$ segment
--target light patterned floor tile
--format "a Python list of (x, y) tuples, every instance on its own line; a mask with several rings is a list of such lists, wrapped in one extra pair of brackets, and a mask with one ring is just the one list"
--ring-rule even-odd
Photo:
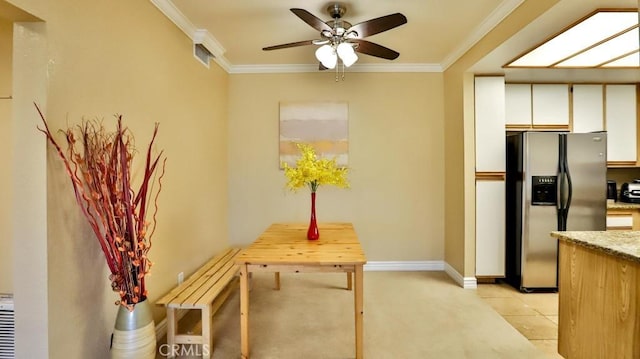
[(559, 321), (559, 319), (558, 315), (545, 315), (548, 319), (557, 325), (558, 325)]
[(510, 297), (506, 297), (502, 298), (483, 298), (483, 300), (489, 304), (493, 308), (502, 316), (508, 315), (517, 316), (533, 316), (538, 314), (535, 310), (531, 308), (518, 298)]
[(477, 289), (477, 294), (482, 298), (493, 298), (512, 297), (518, 293), (515, 290), (515, 289), (505, 284), (478, 284)]
[(563, 358), (557, 351), (557, 344), (558, 346), (557, 340), (530, 340), (530, 342), (543, 351), (548, 354), (550, 359), (551, 358), (561, 359)]
[(548, 316), (558, 315), (558, 293), (522, 293), (516, 296), (529, 306), (538, 312), (543, 315)]
[(540, 315), (527, 316), (515, 315), (504, 315), (503, 317), (515, 328), (527, 338), (530, 340), (557, 340), (558, 334), (558, 330), (557, 325), (547, 318)]

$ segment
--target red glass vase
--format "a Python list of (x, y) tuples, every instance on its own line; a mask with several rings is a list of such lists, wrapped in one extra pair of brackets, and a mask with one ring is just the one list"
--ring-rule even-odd
[(311, 215), (309, 227), (307, 232), (307, 236), (308, 240), (315, 240), (319, 239), (319, 231), (317, 226), (315, 209), (315, 205), (316, 193), (312, 191), (311, 196)]

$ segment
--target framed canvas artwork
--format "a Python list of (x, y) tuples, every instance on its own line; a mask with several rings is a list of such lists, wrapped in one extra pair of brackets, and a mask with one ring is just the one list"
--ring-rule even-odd
[(320, 158), (335, 158), (338, 166), (346, 167), (348, 163), (348, 104), (344, 102), (281, 102), (280, 107), (279, 138), (279, 147), (280, 163), (284, 162), (291, 166), (295, 166), (295, 162), (299, 158), (300, 153), (296, 145), (298, 143), (304, 143), (312, 145)]

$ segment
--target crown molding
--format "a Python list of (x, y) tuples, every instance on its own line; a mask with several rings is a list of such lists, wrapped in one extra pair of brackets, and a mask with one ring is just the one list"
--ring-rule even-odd
[(471, 32), (472, 35), (466, 39), (461, 45), (444, 59), (441, 65), (443, 71), (447, 69), (452, 65), (494, 28), (526, 0), (504, 0), (490, 15)]
[[(224, 56), (226, 50), (214, 36), (205, 29), (199, 29), (175, 6), (171, 0), (150, 0), (157, 8), (179, 28), (195, 43), (203, 44), (214, 56), (214, 61), (230, 74), (257, 73), (292, 73), (317, 72), (319, 67), (315, 64), (295, 64), (273, 65), (264, 64), (248, 65), (232, 65)], [(349, 68), (348, 72), (378, 72), (382, 73), (391, 72), (421, 73), (442, 72), (452, 65), (507, 16), (526, 0), (504, 0), (472, 33), (473, 35), (466, 39), (461, 46), (445, 58), (441, 64), (433, 63), (393, 64), (356, 64)]]
[[(388, 72), (392, 72), (396, 73), (401, 72), (422, 73), (427, 72), (442, 72), (443, 70), (439, 64), (356, 64), (344, 71), (348, 72), (378, 72), (383, 73)], [(309, 65), (305, 64), (286, 64), (284, 65), (231, 65), (228, 72), (232, 74), (255, 73), (295, 73), (318, 72), (318, 64)]]
[(231, 65), (224, 56), (226, 50), (214, 36), (206, 30), (197, 28), (170, 0), (150, 0), (158, 9), (180, 29), (192, 40), (194, 44), (201, 44), (207, 48), (214, 56), (214, 61), (220, 65), (225, 71), (230, 72)]

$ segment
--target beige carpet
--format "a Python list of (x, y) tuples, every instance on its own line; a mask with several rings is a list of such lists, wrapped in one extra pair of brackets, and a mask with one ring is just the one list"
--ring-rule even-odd
[[(366, 359), (427, 358), (441, 359), (458, 358), (546, 358), (545, 354), (533, 345), (478, 296), (475, 290), (466, 290), (459, 287), (443, 272), (364, 272), (364, 355)], [(346, 277), (340, 274), (283, 274), (281, 291), (273, 290), (273, 276), (269, 274), (254, 274), (250, 306), (250, 332), (251, 358), (260, 359), (326, 359), (355, 358), (354, 335), (353, 293), (346, 290)], [(240, 358), (239, 296), (237, 290), (214, 317), (214, 359)], [(186, 316), (183, 324), (188, 330), (199, 331), (199, 325), (191, 326), (192, 316)], [(165, 357), (159, 353), (157, 358)]]

